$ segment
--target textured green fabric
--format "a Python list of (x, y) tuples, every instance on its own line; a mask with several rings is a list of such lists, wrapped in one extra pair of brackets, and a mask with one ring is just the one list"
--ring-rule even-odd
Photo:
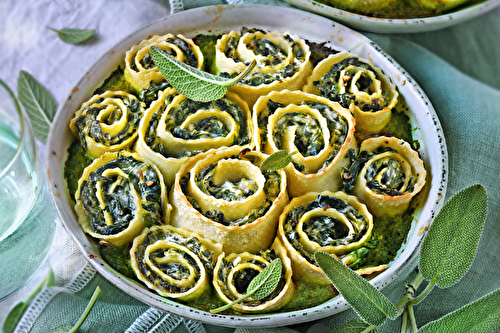
[[(415, 309), (417, 324), (421, 326), (500, 287), (500, 201), (500, 190), (498, 186), (500, 170), (500, 57), (500, 8), (479, 17), (447, 29), (426, 33), (392, 35), (366, 34), (408, 71), (429, 97), (440, 119), (448, 146), (449, 162), (449, 183), (447, 191), (447, 198), (462, 189), (475, 183), (481, 183), (487, 190), (489, 206), (487, 220), (476, 259), (467, 275), (453, 287), (446, 289), (435, 288)], [(130, 332), (229, 332), (241, 333), (260, 332), (268, 333), (313, 332), (325, 332), (356, 316), (352, 310), (316, 322), (265, 330), (232, 329), (200, 324), (171, 315), (161, 314), (120, 291), (100, 276), (96, 274), (81, 291), (57, 293), (37, 316), (32, 328), (19, 328), (19, 332), (42, 332), (63, 322), (76, 322), (97, 284), (105, 291), (80, 332)], [(404, 280), (410, 280), (415, 272), (411, 270), (382, 291), (393, 301), (397, 301), (404, 294)], [(140, 330), (134, 323), (146, 313), (152, 315), (151, 325)], [(215, 0), (208, 2), (186, 0), (181, 4), (187, 9), (202, 5), (223, 3)], [(382, 328), (381, 332), (397, 332), (399, 320), (387, 322)], [(168, 8), (168, 1), (153, 1)]]

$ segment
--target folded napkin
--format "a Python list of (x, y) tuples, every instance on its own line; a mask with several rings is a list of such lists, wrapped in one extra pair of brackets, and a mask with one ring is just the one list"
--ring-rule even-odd
[[(429, 97), (440, 119), (448, 146), (449, 168), (447, 198), (463, 188), (476, 183), (482, 184), (487, 190), (489, 201), (487, 220), (479, 246), (478, 254), (469, 272), (453, 287), (443, 290), (436, 288), (414, 309), (419, 327), (500, 287), (500, 271), (500, 227), (500, 190), (498, 183), (500, 168), (500, 82), (500, 45), (497, 41), (500, 31), (500, 8), (478, 18), (437, 32), (397, 35), (366, 34), (408, 71)], [(0, 76), (9, 78), (14, 87), (19, 69), (30, 71), (61, 101), (79, 76), (101, 54), (117, 41), (150, 21), (173, 12), (210, 4), (221, 4), (221, 1), (171, 0), (142, 1), (139, 5), (131, 1), (43, 1), (26, 1), (34, 7), (12, 0), (0, 6), (0, 17), (5, 19), (1, 45), (9, 47), (0, 57), (0, 62), (10, 66), (2, 66)], [(34, 299), (15, 332), (44, 332), (63, 323), (74, 323), (81, 314), (97, 284), (104, 290), (89, 317), (82, 327), (80, 332), (196, 332), (280, 332), (327, 332), (345, 321), (356, 318), (352, 309), (319, 321), (287, 327), (255, 330), (226, 328), (203, 324), (154, 309), (125, 294), (94, 271), (81, 255), (72, 239), (60, 228), (48, 263), (37, 279), (41, 278), (49, 265), (54, 270), (58, 285), (46, 289)], [(67, 26), (83, 28), (99, 27), (97, 38), (83, 45), (71, 46), (58, 43), (56, 36), (40, 37), (36, 30), (55, 22)], [(26, 50), (23, 45), (3, 44), (15, 15), (34, 16), (29, 28), (22, 31), (48, 40), (37, 40), (38, 45), (52, 44), (49, 55), (33, 49)], [(411, 280), (416, 262), (410, 270), (382, 291), (394, 302), (404, 294), (404, 280)], [(382, 332), (396, 332), (400, 321), (389, 321), (382, 327)], [(3, 302), (1, 312), (6, 312), (21, 298), (16, 296), (9, 303)], [(57, 66), (66, 59), (68, 74), (63, 76)], [(278, 1), (253, 1), (257, 3), (289, 5)], [(34, 280), (25, 288), (34, 290)], [(49, 2), (48, 8), (42, 7), (44, 2)], [(71, 58), (74, 51), (79, 53)]]

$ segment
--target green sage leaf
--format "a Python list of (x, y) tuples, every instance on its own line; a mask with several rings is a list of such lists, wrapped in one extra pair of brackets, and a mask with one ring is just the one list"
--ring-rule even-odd
[(463, 307), (421, 327), (417, 332), (421, 333), (458, 332), (465, 333), (500, 332), (500, 289), (498, 289)]
[(261, 299), (267, 296), (275, 290), (281, 278), (282, 267), (282, 263), (280, 258), (276, 258), (267, 266), (256, 276), (252, 280), (248, 286), (246, 294), (240, 298), (221, 307), (214, 309), (210, 310), (211, 313), (214, 314), (228, 309), (234, 305), (239, 303), (249, 297), (251, 297), (257, 300)]
[(28, 306), (28, 302), (20, 302), (11, 310), (5, 320), (2, 328), (2, 332), (5, 333), (10, 333), (14, 332), (15, 329), (25, 311)]
[(285, 150), (280, 150), (275, 152), (269, 156), (261, 163), (260, 168), (263, 171), (275, 171), (283, 168), (287, 166), (292, 160), (292, 156), (299, 151), (296, 151), (289, 153)]
[(23, 106), (30, 120), (35, 136), (44, 143), (46, 143), (52, 120), (57, 110), (57, 102), (53, 97), (35, 78), (25, 71), (21, 71), (17, 83), (17, 91), (19, 100)]
[(153, 45), (150, 49), (150, 54), (155, 64), (168, 82), (180, 93), (192, 100), (204, 102), (212, 101), (223, 97), (227, 91), (227, 87), (233, 86), (242, 78), (247, 75), (256, 64), (255, 60), (247, 68), (244, 72), (240, 73), (237, 77), (230, 79), (223, 78), (200, 70), (182, 62), (170, 56), (163, 50)]
[(375, 288), (366, 280), (340, 261), (329, 254), (321, 251), (316, 251), (314, 257), (317, 263), (337, 290), (346, 300), (358, 315), (362, 319), (367, 323), (376, 326), (380, 326), (388, 317), (394, 320), (397, 316), (397, 311), (395, 306), (380, 292)]
[(379, 331), (376, 326), (371, 325), (358, 318), (355, 319), (350, 321), (349, 321), (334, 329), (331, 333), (378, 333)]
[(263, 298), (267, 296), (273, 292), (281, 279), (282, 263), (280, 258), (276, 258), (267, 266), (252, 280), (248, 286), (247, 290), (247, 294), (253, 298), (258, 300)]
[(51, 27), (46, 27), (49, 29), (57, 33), (59, 38), (63, 41), (70, 44), (77, 44), (83, 42), (87, 40), (95, 34), (96, 29), (84, 29), (64, 28), (59, 30)]
[(475, 256), (486, 217), (487, 207), (487, 195), (485, 189), (480, 185), (473, 185), (459, 192), (447, 201), (432, 223), (422, 243), (419, 262), (419, 269), (425, 279), (435, 282), (439, 287), (446, 288), (456, 283), (468, 270)]
[(2, 333), (10, 333), (14, 331), (20, 320), (27, 308), (30, 302), (39, 292), (43, 287), (45, 283), (45, 287), (49, 287), (53, 285), (54, 277), (53, 271), (54, 270), (50, 269), (48, 274), (40, 283), (30, 295), (26, 301), (16, 304), (8, 314), (6, 318), (2, 327)]

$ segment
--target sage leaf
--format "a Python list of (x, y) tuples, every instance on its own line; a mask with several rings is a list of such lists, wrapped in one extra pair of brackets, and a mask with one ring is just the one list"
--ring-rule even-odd
[(475, 256), (486, 217), (487, 207), (487, 195), (485, 189), (480, 185), (472, 185), (456, 194), (446, 202), (432, 223), (422, 243), (419, 262), (419, 269), (425, 279), (435, 282), (439, 287), (446, 288), (456, 283), (468, 270)]
[(5, 333), (10, 333), (14, 332), (15, 329), (25, 311), (28, 306), (28, 302), (21, 302), (15, 305), (9, 313), (5, 320), (2, 328), (2, 332)]
[(256, 276), (252, 280), (248, 285), (246, 294), (236, 300), (221, 307), (214, 309), (210, 310), (211, 313), (214, 314), (228, 309), (234, 305), (239, 303), (249, 297), (251, 297), (254, 299), (259, 300), (267, 296), (273, 292), (276, 288), (281, 278), (282, 267), (282, 263), (280, 258), (276, 258), (268, 265)]
[(376, 289), (366, 280), (340, 261), (329, 254), (321, 251), (316, 251), (314, 255), (316, 262), (326, 275), (338, 291), (346, 300), (358, 315), (362, 319), (367, 323), (376, 326), (383, 324), (387, 317), (394, 319), (397, 317), (397, 311), (395, 306), (380, 292)]
[(15, 329), (20, 320), (27, 308), (31, 300), (35, 297), (45, 284), (46, 287), (51, 287), (54, 280), (54, 275), (52, 269), (50, 269), (48, 274), (40, 283), (30, 295), (26, 301), (16, 304), (8, 314), (6, 318), (2, 327), (2, 333), (12, 333)]
[(334, 329), (331, 333), (378, 333), (379, 331), (376, 326), (371, 325), (358, 318), (356, 319), (355, 319), (345, 323), (338, 327)]
[(261, 299), (267, 296), (272, 293), (277, 286), (281, 278), (282, 267), (282, 263), (280, 258), (276, 258), (267, 266), (252, 280), (248, 286), (247, 291), (248, 295), (257, 300)]
[(453, 332), (470, 333), (495, 332), (500, 332), (500, 303), (500, 288), (467, 305), (436, 320), (425, 325), (418, 330), (419, 333)]
[(53, 31), (57, 33), (59, 38), (64, 42), (71, 44), (78, 44), (87, 40), (95, 34), (96, 29), (84, 29), (64, 28), (59, 30), (51, 27), (47, 27), (48, 29)]
[(44, 143), (46, 143), (52, 120), (57, 110), (57, 102), (53, 97), (35, 78), (25, 71), (21, 71), (17, 83), (17, 91), (19, 100), (23, 106), (30, 120), (35, 136)]
[(283, 168), (287, 166), (292, 160), (292, 156), (299, 151), (295, 151), (289, 154), (287, 150), (278, 150), (269, 156), (261, 163), (260, 168), (263, 171), (275, 171)]
[(221, 98), (227, 93), (227, 87), (231, 87), (250, 72), (256, 64), (255, 60), (247, 67), (245, 71), (240, 74), (236, 78), (228, 79), (205, 72), (193, 67), (178, 60), (169, 55), (163, 50), (153, 45), (150, 49), (150, 54), (155, 64), (168, 82), (180, 93), (190, 99), (195, 101), (208, 102)]

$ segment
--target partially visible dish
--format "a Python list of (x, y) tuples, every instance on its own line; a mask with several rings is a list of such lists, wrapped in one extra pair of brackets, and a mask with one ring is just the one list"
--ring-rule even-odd
[[(142, 301), (164, 310), (194, 319), (221, 326), (271, 327), (314, 320), (348, 308), (347, 303), (340, 297), (335, 297), (325, 303), (310, 307), (278, 313), (248, 316), (228, 315), (213, 315), (205, 311), (162, 297), (162, 285), (157, 294), (114, 270), (103, 257), (102, 250), (96, 241), (86, 236), (77, 221), (64, 179), (64, 166), (73, 137), (68, 125), (79, 108), (123, 61), (123, 54), (133, 46), (138, 44), (148, 36), (170, 34), (182, 34), (189, 38), (205, 32), (213, 34), (240, 29), (242, 25), (275, 31), (288, 31), (312, 42), (322, 43), (339, 51), (350, 52), (370, 61), (391, 78), (407, 108), (412, 126), (412, 140), (418, 141), (420, 155), (429, 173), (427, 184), (420, 198), (414, 221), (401, 249), (392, 263), (370, 281), (378, 288), (382, 288), (403, 272), (417, 252), (421, 240), (432, 219), (441, 206), (446, 188), (447, 174), (447, 159), (445, 142), (438, 119), (430, 103), (412, 78), (398, 65), (365, 37), (322, 17), (289, 8), (262, 6), (239, 6), (209, 7), (186, 11), (152, 23), (123, 40), (94, 64), (76, 86), (55, 117), (48, 144), (49, 183), (55, 205), (65, 226), (75, 239), (84, 254), (101, 274), (121, 289)], [(159, 249), (187, 247), (186, 238), (191, 238), (192, 233), (184, 233), (183, 219), (171, 228), (149, 228), (134, 240), (134, 259), (152, 254), (147, 249)], [(285, 242), (298, 243), (297, 239), (289, 236), (291, 228), (300, 225), (296, 223), (292, 227), (283, 217), (283, 236), (272, 244), (276, 255), (281, 256)], [(199, 161), (191, 168), (186, 163), (180, 170), (184, 173), (195, 173), (206, 163), (212, 165), (218, 155), (227, 153), (222, 151), (216, 155), (209, 152), (199, 154)], [(303, 214), (312, 217), (324, 212), (330, 213), (329, 206), (334, 206), (338, 193), (321, 191), (326, 203)], [(253, 168), (250, 162), (260, 159), (257, 152), (247, 153), (250, 161), (243, 166), (241, 160), (230, 161), (228, 157), (225, 163), (242, 169)], [(179, 289), (179, 298), (190, 297), (204, 291), (204, 283), (193, 283), (192, 293)], [(181, 180), (176, 178), (174, 183), (179, 183), (178, 190), (172, 190), (172, 204), (178, 193), (178, 200), (186, 202)], [(125, 180), (127, 173), (114, 165), (111, 171), (103, 171), (105, 175), (116, 174)], [(141, 177), (139, 181), (146, 185), (141, 187), (149, 194), (155, 181)], [(199, 239), (201, 244), (209, 249), (214, 255), (220, 252), (219, 247)], [(126, 160), (139, 165), (142, 161), (134, 156), (126, 154), (120, 164)], [(247, 248), (265, 258), (274, 256), (259, 248), (255, 250)], [(202, 273), (207, 266), (212, 270), (214, 261), (212, 256), (207, 265), (196, 265)], [(204, 261), (205, 251), (188, 248), (187, 252), (204, 255), (199, 260)], [(297, 105), (292, 108), (310, 113), (308, 105)], [(283, 103), (292, 101), (292, 93), (284, 91), (287, 99), (277, 101)], [(230, 147), (227, 151), (228, 156), (238, 156), (241, 149), (233, 152)], [(151, 173), (160, 178), (163, 171), (152, 168)], [(181, 99), (166, 92), (161, 98)], [(161, 188), (158, 188), (157, 202), (162, 200)], [(142, 266), (138, 264), (137, 270), (141, 270), (141, 274), (148, 275)], [(371, 231), (371, 223), (366, 223), (366, 235)], [(230, 271), (218, 262), (217, 269)], [(284, 287), (283, 294), (288, 295), (290, 288)], [(174, 210), (171, 218), (175, 221), (176, 215)], [(343, 255), (345, 248), (337, 249)], [(158, 237), (162, 238), (162, 242), (155, 242)], [(304, 202), (309, 201), (309, 197), (303, 197)], [(248, 254), (239, 253), (244, 259)], [(190, 183), (186, 183), (185, 188), (189, 189)], [(351, 205), (358, 206), (354, 199)], [(155, 289), (153, 280), (150, 288)], [(172, 293), (169, 286), (166, 293)], [(248, 240), (250, 235), (241, 241)]]
[[(322, 1), (308, 0), (284, 0), (287, 2), (299, 8), (331, 18), (344, 24), (352, 28), (369, 32), (380, 33), (413, 33), (431, 31), (446, 28), (476, 17), (491, 10), (500, 5), (500, 0), (470, 1), (444, 11), (439, 11), (432, 15), (419, 14), (413, 15), (409, 14), (405, 15), (390, 17), (387, 14), (373, 15), (367, 12), (350, 10), (343, 7), (337, 7), (326, 3), (335, 3), (335, 1), (321, 0)], [(392, 2), (390, 0), (382, 2)], [(383, 1), (374, 1), (377, 3)], [(439, 1), (444, 3), (447, 1)]]

